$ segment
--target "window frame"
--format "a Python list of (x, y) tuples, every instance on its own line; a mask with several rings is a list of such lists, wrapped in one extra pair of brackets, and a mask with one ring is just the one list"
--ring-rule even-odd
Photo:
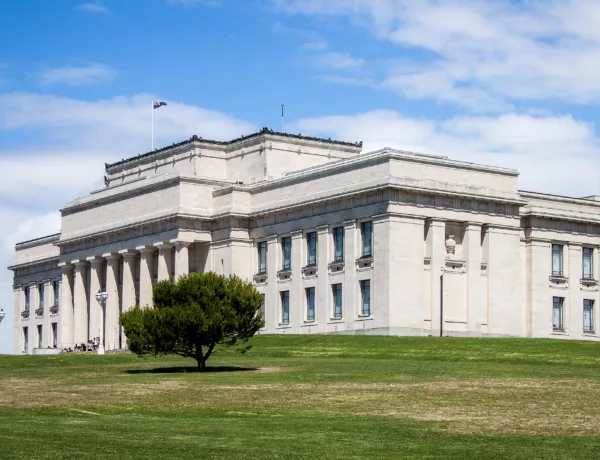
[[(345, 230), (343, 226), (339, 226), (332, 229), (333, 237), (333, 262), (344, 262), (345, 236)], [(339, 256), (338, 254), (338, 249), (341, 249)], [(342, 248), (337, 248), (339, 244)]]
[(53, 292), (54, 302), (54, 306), (59, 306), (60, 300), (60, 281), (58, 280), (54, 280), (53, 283)]
[(258, 274), (267, 274), (267, 241), (263, 241), (257, 242), (257, 249), (258, 265), (257, 263)]
[[(593, 258), (594, 260), (593, 253), (593, 248), (587, 247), (582, 247), (582, 278), (587, 280), (594, 279), (594, 271)], [(590, 272), (586, 274), (586, 251), (589, 256), (589, 268)]]
[[(583, 331), (586, 332), (591, 333), (595, 332), (595, 324), (594, 311), (595, 301), (592, 299), (583, 299)], [(586, 309), (589, 309), (590, 313), (589, 314), (590, 317), (589, 322), (589, 327), (586, 328)]]
[(280, 325), (285, 326), (289, 325), (290, 310), (289, 301), (289, 296), (290, 290), (280, 291), (280, 299), (281, 307), (280, 312), (281, 316)]
[[(372, 311), (371, 304), (372, 293), (371, 288), (371, 279), (359, 280), (361, 296), (361, 312), (360, 316), (366, 317), (371, 316)], [(365, 303), (365, 292), (368, 292), (368, 303)], [(367, 306), (367, 308), (364, 307)]]
[(305, 234), (307, 252), (306, 261), (306, 266), (316, 266), (318, 259), (318, 240), (316, 231), (310, 231)]
[(28, 326), (24, 326), (22, 329), (23, 344), (23, 348), (22, 351), (26, 353), (28, 352), (29, 338), (28, 330)]
[[(552, 317), (552, 327), (553, 331), (564, 331), (564, 297), (553, 296)], [(557, 326), (554, 321), (555, 317), (555, 311), (558, 309), (560, 313), (559, 323)]]
[(38, 348), (43, 348), (43, 325), (39, 324), (37, 326), (38, 344)]
[(52, 343), (54, 348), (56, 348), (58, 345), (58, 324), (57, 322), (53, 322), (52, 324), (51, 322), (52, 336)]
[[(286, 271), (291, 270), (292, 258), (292, 241), (291, 236), (283, 236), (280, 240), (282, 255), (282, 263), (281, 270)], [(286, 251), (287, 253), (287, 264), (286, 261)]]
[(44, 307), (45, 295), (45, 283), (38, 283), (38, 290), (39, 304), (39, 308), (43, 308)]
[(30, 311), (31, 303), (31, 286), (25, 286), (24, 292), (25, 298), (25, 311)]
[[(556, 276), (563, 277), (564, 275), (564, 245), (552, 243), (551, 248), (551, 270), (552, 276)], [(557, 270), (555, 270), (555, 256), (557, 257), (558, 261), (557, 261), (559, 266)]]
[[(361, 257), (365, 258), (373, 256), (373, 226), (372, 221), (362, 221), (361, 224)], [(367, 235), (368, 237), (368, 251), (365, 251), (365, 248), (367, 248)], [(369, 231), (367, 233), (366, 229), (368, 227)]]
[(316, 289), (313, 285), (312, 287), (305, 287), (306, 309), (306, 322), (316, 322)]
[(343, 319), (343, 283), (336, 283), (331, 285), (332, 293), (332, 302), (333, 300), (332, 309), (332, 319), (339, 320)]

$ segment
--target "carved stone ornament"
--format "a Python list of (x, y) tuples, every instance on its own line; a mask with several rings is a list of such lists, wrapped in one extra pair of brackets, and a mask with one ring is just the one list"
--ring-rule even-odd
[(454, 238), (454, 235), (448, 235), (447, 239), (446, 240), (445, 245), (447, 253), (447, 257), (454, 257), (455, 253), (456, 246), (456, 242)]

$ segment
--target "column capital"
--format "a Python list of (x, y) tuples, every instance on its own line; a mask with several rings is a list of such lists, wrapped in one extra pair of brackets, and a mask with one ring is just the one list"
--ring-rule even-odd
[(351, 219), (353, 220), (349, 220), (343, 221), (342, 226), (346, 228), (350, 227), (351, 228), (355, 228), (357, 220), (355, 219)]
[(145, 245), (143, 246), (139, 246), (135, 248), (138, 251), (143, 255), (155, 252), (156, 249), (152, 246)]
[(445, 227), (446, 223), (446, 219), (438, 218), (428, 218), (424, 221), (431, 227)]
[(71, 262), (60, 262), (58, 265), (63, 271), (64, 272), (69, 270), (73, 270), (74, 266)]
[(170, 240), (170, 244), (171, 242), (177, 249), (183, 247), (188, 247), (191, 243), (191, 242), (175, 240)]
[(89, 263), (87, 260), (83, 259), (76, 259), (78, 260), (73, 260), (71, 263), (77, 268), (78, 268), (89, 265)]
[(317, 233), (321, 234), (323, 233), (327, 233), (329, 230), (329, 226), (327, 225), (323, 225), (316, 227), (316, 229)]
[(158, 242), (153, 244), (154, 247), (158, 248), (159, 251), (167, 249), (171, 249), (173, 247), (173, 243), (169, 242)]
[(108, 261), (112, 261), (117, 260), (120, 258), (120, 254), (118, 253), (106, 253), (102, 255), (102, 258), (106, 259)]
[(93, 265), (98, 265), (103, 263), (104, 262), (104, 258), (100, 256), (91, 256), (86, 258), (86, 261), (88, 261)]
[(291, 237), (294, 238), (302, 237), (303, 233), (303, 231), (301, 230), (297, 230), (290, 233)]
[(136, 250), (130, 249), (125, 249), (123, 250), (119, 250), (118, 253), (119, 254), (128, 259), (136, 257), (138, 253)]

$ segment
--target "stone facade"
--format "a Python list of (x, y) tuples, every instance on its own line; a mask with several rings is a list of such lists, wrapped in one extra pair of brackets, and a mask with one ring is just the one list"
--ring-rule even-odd
[[(136, 305), (152, 305), (152, 283), (189, 273), (211, 271), (252, 280), (264, 298), (265, 333), (328, 333), (542, 337), (598, 339), (600, 198), (572, 198), (518, 191), (518, 171), (455, 161), (444, 157), (387, 149), (362, 154), (362, 145), (264, 131), (226, 143), (197, 138), (106, 166), (105, 187), (63, 207), (61, 233), (17, 244), (14, 270), (14, 353), (31, 352), (36, 348), (67, 347), (102, 335), (107, 350), (125, 348), (126, 340), (118, 323), (118, 314)], [(105, 290), (109, 296), (104, 310), (95, 299), (98, 290)]]

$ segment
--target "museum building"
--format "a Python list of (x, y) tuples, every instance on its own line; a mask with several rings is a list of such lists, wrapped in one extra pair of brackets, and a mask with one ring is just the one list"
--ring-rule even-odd
[[(362, 145), (265, 130), (227, 142), (206, 140), (195, 136), (183, 142), (105, 166), (105, 186), (61, 208), (61, 233), (16, 244), (14, 271), (14, 353), (32, 353), (48, 347), (62, 349), (101, 336), (107, 350), (126, 348), (126, 340), (118, 323), (119, 313), (137, 305), (152, 305), (152, 283), (190, 273), (211, 271), (252, 281), (263, 296), (264, 333), (312, 334), (331, 333), (359, 334), (545, 337), (598, 340), (600, 197), (573, 198), (518, 190), (518, 171), (458, 161), (449, 158), (386, 148), (363, 154)], [(99, 291), (108, 293), (104, 303), (96, 300)]]

